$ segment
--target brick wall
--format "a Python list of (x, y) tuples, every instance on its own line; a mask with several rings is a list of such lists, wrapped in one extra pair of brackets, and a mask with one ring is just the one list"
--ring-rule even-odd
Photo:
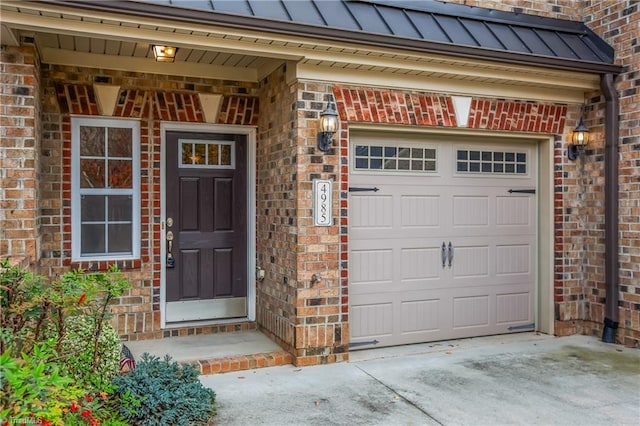
[(261, 327), (293, 354), (296, 365), (306, 365), (347, 360), (348, 331), (347, 304), (342, 302), (343, 283), (339, 266), (340, 243), (338, 208), (334, 208), (334, 227), (313, 227), (312, 212), (312, 181), (317, 178), (334, 180), (334, 201), (339, 198), (339, 158), (335, 151), (323, 153), (316, 149), (316, 132), (319, 113), (326, 107), (330, 86), (311, 82), (287, 83), (283, 67), (263, 80), (261, 102), (264, 106), (259, 125), (257, 201), (257, 241), (258, 263), (266, 272), (265, 280), (258, 283), (258, 321)]
[(275, 71), (261, 82), (261, 91), (260, 100), (263, 112), (259, 118), (257, 157), (257, 225), (257, 265), (265, 270), (265, 279), (257, 284), (257, 320), (263, 330), (288, 351), (292, 352), (295, 342), (295, 326), (297, 322), (296, 301), (297, 223), (296, 210), (298, 201), (296, 196), (297, 162), (296, 116), (297, 112), (295, 89), (286, 82), (284, 66)]
[(39, 63), (36, 48), (28, 44), (21, 47), (0, 46), (0, 230), (0, 258), (11, 256), (27, 257), (29, 263), (38, 262), (40, 241), (39, 234), (40, 220), (38, 206), (39, 182), (40, 116)]
[[(305, 81), (297, 84), (298, 108), (298, 195), (299, 203), (297, 211), (298, 223), (299, 254), (297, 263), (298, 277), (297, 305), (298, 319), (295, 353), (297, 365), (344, 361), (348, 360), (348, 305), (346, 281), (346, 270), (341, 269), (341, 242), (346, 236), (346, 228), (341, 227), (342, 216), (347, 213), (339, 208), (341, 177), (341, 152), (338, 137), (334, 138), (333, 148), (326, 152), (317, 150), (317, 126), (320, 112), (325, 109), (331, 97), (332, 85)], [(312, 214), (313, 179), (328, 179), (333, 181), (333, 225), (325, 227), (314, 226)]]
[(129, 73), (83, 68), (43, 65), (42, 74), (43, 91), (42, 172), (41, 187), (42, 245), (40, 267), (43, 274), (53, 277), (71, 268), (81, 268), (87, 270), (104, 270), (111, 262), (86, 262), (76, 263), (71, 261), (71, 162), (71, 139), (70, 114), (97, 115), (98, 108), (93, 86), (95, 80), (121, 86), (119, 98), (114, 111), (114, 117), (139, 118), (141, 123), (141, 258), (133, 261), (117, 262), (133, 286), (113, 307), (115, 327), (124, 339), (141, 339), (216, 332), (223, 330), (255, 328), (255, 324), (230, 325), (182, 328), (162, 331), (160, 327), (160, 243), (162, 236), (160, 225), (161, 196), (160, 191), (160, 120), (191, 122), (204, 122), (204, 117), (197, 93), (219, 93), (224, 95), (219, 118), (220, 124), (256, 124), (258, 119), (257, 85), (201, 79)]

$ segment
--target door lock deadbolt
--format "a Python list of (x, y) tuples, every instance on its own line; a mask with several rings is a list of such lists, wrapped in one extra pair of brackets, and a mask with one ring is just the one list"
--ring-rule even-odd
[[(166, 236), (167, 244), (167, 248), (166, 267), (169, 268), (174, 268), (175, 266), (175, 259), (173, 255), (172, 254), (172, 244), (174, 236), (172, 231), (167, 231)], [(171, 226), (169, 223), (170, 218), (167, 221), (167, 226)]]

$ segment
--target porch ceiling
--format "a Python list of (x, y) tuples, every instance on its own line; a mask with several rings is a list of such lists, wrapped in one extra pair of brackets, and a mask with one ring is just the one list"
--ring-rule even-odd
[[(443, 55), (420, 53), (296, 35), (287, 35), (151, 17), (134, 16), (47, 3), (2, 1), (2, 44), (15, 44), (34, 41), (44, 63), (90, 67), (173, 75), (257, 82), (285, 62), (289, 64), (290, 78), (304, 78), (343, 83), (431, 90), (474, 95), (495, 95), (567, 102), (582, 102), (586, 91), (599, 88), (599, 77), (595, 74), (489, 61), (448, 57)], [(151, 50), (151, 44), (168, 44), (178, 47), (176, 61), (172, 63), (156, 63)]]

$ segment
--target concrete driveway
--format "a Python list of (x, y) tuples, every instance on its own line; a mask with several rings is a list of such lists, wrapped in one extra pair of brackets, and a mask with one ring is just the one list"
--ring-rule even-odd
[(291, 366), (277, 367), (201, 377), (202, 382), (216, 391), (218, 404), (217, 425), (510, 425), (514, 424), (571, 425), (640, 425), (640, 350), (605, 344), (593, 337), (575, 336), (559, 338), (531, 333), (460, 340), (354, 352), (349, 363), (298, 368)]

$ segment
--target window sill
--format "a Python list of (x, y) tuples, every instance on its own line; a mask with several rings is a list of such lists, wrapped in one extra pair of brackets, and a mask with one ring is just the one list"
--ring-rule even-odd
[(140, 269), (142, 264), (141, 259), (137, 258), (138, 259), (117, 260), (105, 259), (95, 260), (97, 259), (89, 260), (72, 261), (70, 265), (72, 269), (81, 269), (90, 272), (105, 271), (115, 264), (120, 271)]

